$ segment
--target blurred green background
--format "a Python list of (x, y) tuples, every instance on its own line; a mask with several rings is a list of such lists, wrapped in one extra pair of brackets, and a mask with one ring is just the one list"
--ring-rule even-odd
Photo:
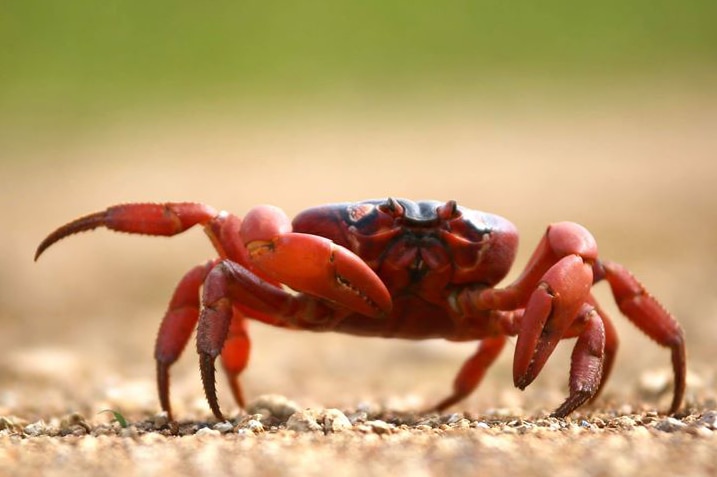
[(277, 109), (291, 104), (340, 103), (380, 97), (413, 101), (456, 93), (507, 96), (526, 86), (549, 92), (588, 86), (606, 89), (625, 81), (689, 79), (697, 88), (711, 83), (717, 69), (717, 3), (713, 0), (664, 1), (660, 0), (581, 2), (554, 0), (545, 2), (459, 1), (304, 1), (300, 2), (246, 1), (200, 3), (189, 1), (168, 2), (47, 0), (43, 1), (4, 0), (0, 5), (0, 116), (5, 132), (30, 128), (35, 132), (91, 124), (108, 115), (192, 104), (249, 104), (263, 110), (265, 102)]

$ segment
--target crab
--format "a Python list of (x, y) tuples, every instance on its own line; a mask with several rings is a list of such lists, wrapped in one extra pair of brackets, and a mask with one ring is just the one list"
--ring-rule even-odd
[(588, 230), (572, 221), (551, 224), (518, 278), (504, 287), (497, 287), (508, 273), (516, 254), (518, 235), (514, 225), (500, 216), (458, 206), (456, 202), (420, 201), (392, 199), (322, 205), (302, 211), (291, 221), (279, 207), (264, 205), (253, 208), (242, 218), (197, 202), (121, 204), (77, 219), (53, 231), (38, 247), (35, 260), (50, 246), (66, 236), (100, 227), (122, 232), (160, 236), (173, 236), (201, 224), (219, 256), (189, 270), (176, 286), (154, 344), (160, 406), (172, 420), (169, 367), (179, 358), (195, 329), (201, 377), (207, 401), (216, 419), (224, 419), (216, 393), (215, 362), (219, 356), (238, 407), (246, 407), (239, 379), (248, 362), (250, 346), (247, 319), (287, 329), (415, 340), (439, 338), (455, 342), (478, 341), (478, 347), (455, 376), (452, 392), (431, 409), (441, 412), (474, 392), (510, 337), (517, 337), (512, 368), (514, 385), (523, 390), (537, 378), (560, 339), (577, 338), (571, 356), (568, 397), (551, 415), (563, 418), (600, 394), (612, 369), (618, 345), (616, 329), (591, 292), (592, 285), (606, 278), (620, 311), (654, 342), (670, 350), (675, 383), (669, 413), (678, 411), (685, 393), (686, 361), (684, 333), (678, 322), (622, 265), (599, 259), (595, 240)]

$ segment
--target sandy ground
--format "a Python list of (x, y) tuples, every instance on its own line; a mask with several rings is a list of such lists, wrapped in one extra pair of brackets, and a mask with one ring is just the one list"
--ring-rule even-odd
[[(717, 222), (717, 97), (674, 93), (567, 104), (546, 110), (541, 103), (505, 111), (486, 106), (417, 108), (411, 111), (346, 115), (328, 112), (251, 119), (249, 115), (180, 114), (170, 120), (121, 121), (62, 139), (8, 142), (0, 176), (3, 224), (0, 260), (0, 475), (167, 475), (321, 475), (341, 471), (346, 475), (410, 474), (417, 475), (505, 475), (716, 474), (717, 436), (714, 349), (717, 326), (716, 264)], [(511, 386), (511, 347), (504, 353), (478, 392), (440, 417), (418, 412), (447, 394), (454, 374), (476, 345), (367, 339), (276, 330), (254, 323), (252, 363), (242, 379), (249, 401), (274, 392), (311, 411), (293, 421), (257, 408), (254, 417), (239, 413), (222, 382), (219, 388), (221, 405), (233, 419), (229, 425), (213, 421), (204, 402), (194, 352), (190, 348), (173, 370), (172, 402), (180, 424), (170, 426), (158, 416), (152, 349), (156, 328), (174, 283), (184, 270), (212, 255), (200, 230), (169, 240), (96, 233), (61, 242), (33, 265), (34, 247), (49, 230), (76, 216), (124, 201), (197, 200), (241, 214), (256, 203), (274, 203), (292, 214), (311, 204), (389, 196), (456, 200), (463, 205), (508, 216), (522, 230), (522, 244), (513, 278), (549, 222), (575, 219), (596, 235), (603, 256), (627, 264), (680, 320), (688, 336), (689, 380), (684, 410), (672, 419), (658, 413), (670, 400), (669, 356), (618, 315), (606, 286), (595, 291), (615, 319), (622, 340), (614, 374), (602, 399), (562, 421), (546, 418), (565, 396), (570, 342), (560, 347), (539, 378), (523, 393)], [(123, 429), (104, 409), (118, 410), (130, 423)]]

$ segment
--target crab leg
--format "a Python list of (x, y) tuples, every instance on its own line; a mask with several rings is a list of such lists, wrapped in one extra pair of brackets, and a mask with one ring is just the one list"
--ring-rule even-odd
[(609, 283), (616, 301), (621, 312), (626, 316), (644, 333), (660, 345), (671, 349), (673, 371), (675, 378), (675, 387), (672, 401), (669, 412), (673, 413), (677, 411), (684, 396), (686, 385), (686, 355), (684, 335), (682, 328), (677, 321), (634, 277), (631, 273), (622, 266), (613, 262), (601, 262), (605, 273), (605, 277)]
[[(281, 326), (298, 327), (302, 329), (325, 330), (331, 329), (336, 321), (348, 312), (330, 308), (321, 301), (304, 294), (294, 295), (265, 281), (240, 265), (225, 259), (218, 263), (207, 276), (203, 286), (202, 299), (202, 307), (197, 326), (197, 350), (200, 357), (200, 370), (207, 400), (214, 415), (219, 419), (223, 419), (216, 396), (214, 360), (221, 354), (227, 372), (230, 378), (246, 364), (246, 353), (248, 353), (248, 340), (242, 329), (233, 317), (235, 308), (234, 304), (250, 311), (251, 316), (272, 316), (281, 321)], [(238, 386), (234, 391), (236, 395), (239, 390)]]
[[(586, 229), (574, 223), (564, 222), (551, 225), (539, 244), (521, 276), (512, 284), (502, 289), (465, 289), (455, 296), (459, 309), (483, 309), (506, 310), (526, 308), (518, 334), (514, 364), (514, 382), (521, 390), (535, 379), (560, 339), (578, 335), (578, 341), (574, 351), (570, 379), (570, 398), (555, 411), (555, 415), (566, 415), (587, 400), (594, 398), (602, 388), (613, 364), (618, 341), (614, 326), (589, 293), (590, 285), (607, 278), (620, 309), (636, 326), (659, 344), (671, 349), (675, 388), (669, 412), (676, 412), (684, 396), (686, 376), (685, 344), (682, 329), (674, 318), (645, 289), (628, 271), (618, 264), (598, 261), (594, 238)], [(595, 359), (602, 360), (600, 372), (595, 371)], [(602, 342), (603, 350), (598, 352), (597, 342)], [(588, 312), (584, 307), (587, 303), (594, 311)]]
[[(172, 419), (171, 403), (169, 398), (170, 380), (169, 369), (179, 358), (190, 338), (197, 324), (200, 311), (200, 289), (206, 277), (218, 260), (214, 260), (195, 267), (186, 273), (176, 288), (160, 326), (155, 345), (155, 358), (157, 365), (157, 380), (159, 397), (162, 410), (166, 412), (170, 420)], [(221, 353), (222, 363), (233, 395), (239, 407), (244, 407), (244, 401), (238, 377), (245, 368), (249, 360), (250, 342), (243, 313), (239, 308), (235, 307), (226, 341)], [(266, 317), (256, 314), (261, 321), (270, 321)]]
[(240, 408), (245, 408), (245, 403), (241, 386), (238, 378), (248, 364), (250, 353), (251, 342), (246, 329), (246, 320), (240, 309), (234, 307), (233, 314), (228, 333), (228, 335), (221, 353), (221, 360), (233, 396), (235, 401)]
[(555, 417), (564, 417), (592, 398), (596, 395), (603, 381), (602, 376), (605, 357), (605, 346), (606, 336), (603, 321), (592, 306), (585, 304), (579, 315), (579, 320), (584, 323), (582, 331), (579, 335), (571, 356), (571, 364), (569, 384), (569, 395), (562, 405), (551, 414)]
[(163, 204), (147, 203), (137, 203), (112, 206), (103, 211), (87, 215), (77, 219), (57, 229), (42, 241), (36, 250), (35, 261), (50, 246), (61, 239), (80, 232), (92, 230), (99, 227), (105, 227), (111, 230), (139, 234), (166, 236), (170, 236), (178, 234), (197, 224), (205, 224), (218, 215), (216, 211), (207, 205), (195, 203), (167, 203)]
[(464, 364), (454, 380), (453, 389), (453, 393), (435, 406), (432, 410), (440, 412), (460, 401), (473, 392), (479, 385), (488, 369), (498, 357), (506, 342), (506, 335), (498, 335), (498, 336), (487, 338), (481, 341), (477, 351)]
[(172, 419), (171, 407), (169, 397), (170, 380), (169, 375), (169, 368), (180, 356), (189, 340), (198, 320), (199, 312), (199, 291), (202, 284), (215, 262), (211, 261), (203, 265), (196, 266), (186, 273), (177, 286), (161, 323), (155, 344), (155, 358), (157, 366), (157, 380), (159, 397), (162, 410)]
[(560, 260), (546, 272), (537, 288), (532, 294), (526, 306), (521, 329), (518, 335), (513, 366), (514, 384), (521, 389), (527, 387), (536, 377), (576, 317), (580, 308), (587, 299), (593, 278), (591, 267), (583, 262), (582, 258), (576, 255), (570, 255)]
[(604, 357), (602, 365), (602, 373), (601, 380), (596, 391), (590, 400), (592, 401), (599, 396), (603, 389), (605, 384), (611, 373), (619, 344), (619, 340), (617, 332), (610, 318), (591, 295), (589, 302), (601, 319), (605, 335), (604, 352)]

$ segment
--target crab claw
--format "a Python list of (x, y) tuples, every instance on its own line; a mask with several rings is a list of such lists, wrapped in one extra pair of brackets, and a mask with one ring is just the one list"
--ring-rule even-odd
[(390, 311), (392, 304), (390, 294), (381, 280), (369, 266), (351, 251), (325, 238), (308, 234), (288, 232), (277, 236), (270, 240), (255, 240), (246, 244), (251, 261), (265, 274), (297, 291), (304, 292), (338, 303), (354, 311), (368, 316), (377, 317), (385, 315)]

